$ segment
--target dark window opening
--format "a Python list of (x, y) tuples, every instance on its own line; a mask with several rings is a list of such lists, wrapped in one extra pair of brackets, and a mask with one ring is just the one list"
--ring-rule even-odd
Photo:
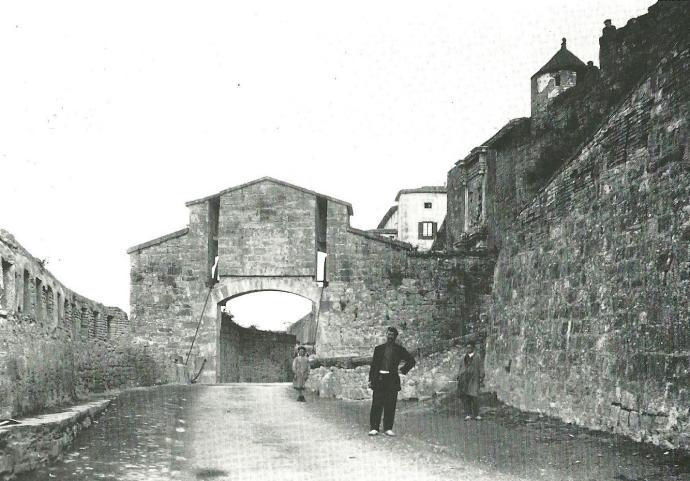
[(10, 289), (11, 291), (11, 283), (13, 280), (11, 277), (11, 264), (3, 259), (1, 262), (2, 274), (2, 290), (0, 293), (0, 306), (7, 311), (11, 311), (10, 301), (11, 303)]
[(44, 304), (45, 308), (45, 314), (46, 318), (52, 325), (54, 318), (54, 301), (55, 303), (53, 288), (49, 286), (44, 290), (45, 300)]
[(58, 292), (57, 297), (57, 318), (58, 324), (62, 322), (64, 319), (64, 305), (61, 292)]
[(425, 221), (423, 222), (419, 222), (418, 227), (418, 239), (434, 239), (437, 229), (437, 222)]
[(316, 280), (322, 282), (326, 282), (326, 265), (325, 254), (327, 251), (327, 227), (328, 205), (328, 200), (324, 197), (316, 196), (315, 217), (315, 244), (316, 250), (315, 254), (316, 258)]
[(94, 310), (92, 313), (92, 321), (89, 327), (89, 337), (93, 338), (100, 337), (100, 330), (99, 321), (100, 313)]
[(326, 252), (327, 242), (327, 199), (317, 195), (316, 204), (316, 247), (317, 251)]
[(425, 202), (424, 204), (424, 208), (430, 209), (431, 207), (432, 209), (432, 203), (430, 202)]
[(560, 74), (556, 74), (555, 77), (555, 84), (556, 86), (560, 86), (561, 84), (561, 78)]
[(218, 266), (213, 270), (219, 250), (219, 239), (218, 241), (219, 226), (220, 197), (216, 197), (209, 200), (208, 205), (208, 262), (207, 268), (209, 282), (219, 277), (217, 272)]
[(23, 276), (23, 295), (22, 299), (23, 311), (26, 314), (30, 314), (31, 305), (30, 292), (30, 276), (28, 270), (25, 269)]
[(41, 279), (37, 278), (35, 280), (35, 320), (39, 322), (43, 322), (43, 291)]

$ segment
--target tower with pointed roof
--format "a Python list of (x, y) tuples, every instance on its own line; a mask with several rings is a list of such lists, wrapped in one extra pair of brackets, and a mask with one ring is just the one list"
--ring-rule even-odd
[(540, 69), (531, 77), (531, 115), (533, 119), (538, 119), (542, 116), (550, 102), (566, 90), (575, 86), (578, 79), (578, 75), (582, 75), (586, 67), (584, 62), (566, 48), (566, 39), (563, 38), (560, 50)]

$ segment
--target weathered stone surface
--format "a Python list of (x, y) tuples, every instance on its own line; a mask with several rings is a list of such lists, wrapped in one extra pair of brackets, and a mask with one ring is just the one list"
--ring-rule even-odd
[(296, 342), (295, 336), (284, 332), (277, 332), (263, 331), (253, 328), (244, 328), (233, 322), (227, 315), (223, 315), (219, 343), (220, 364), (223, 368), (220, 373), (220, 382), (284, 382), (293, 380), (292, 365), (292, 359)]
[(154, 383), (160, 378), (156, 366), (147, 354), (145, 345), (130, 338), (128, 318), (122, 310), (94, 302), (67, 289), (44, 267), (43, 263), (31, 255), (8, 232), (0, 231), (0, 259), (1, 271), (0, 298), (4, 306), (3, 313), (0, 317), (0, 419), (36, 413), (63, 405), (71, 404), (90, 393), (121, 387)]
[[(464, 346), (452, 347), (446, 351), (434, 353), (428, 356), (416, 356), (417, 364), (407, 375), (401, 375), (401, 391), (398, 399), (427, 399), (439, 393), (455, 391), (456, 387), (456, 379), (460, 366), (461, 359), (464, 354)], [(320, 397), (331, 397), (341, 399), (359, 400), (371, 398), (372, 392), (368, 387), (368, 380), (369, 366), (361, 366), (351, 369), (324, 366), (311, 370), (307, 388), (318, 393)]]
[(688, 138), (690, 53), (685, 43), (684, 49), (671, 51), (651, 77), (641, 84), (612, 114), (593, 137), (520, 214), (508, 233), (496, 267), (492, 304), (488, 307), (490, 323), (487, 351), (487, 378), (500, 399), (524, 409), (544, 412), (594, 428), (603, 428), (662, 445), (688, 448), (688, 393), (690, 348), (689, 281), (682, 270), (690, 255), (682, 226), (689, 220), (690, 179)]
[[(415, 253), (408, 244), (389, 240), (351, 228), (349, 224), (351, 209), (348, 204), (272, 179), (264, 179), (230, 189), (209, 198), (189, 203), (190, 223), (187, 229), (131, 249), (131, 311), (136, 333), (152, 342), (152, 353), (162, 365), (185, 355), (200, 323), (190, 362), (197, 370), (202, 358), (208, 361), (200, 379), (215, 383), (223, 377), (217, 345), (220, 332), (219, 306), (232, 298), (246, 293), (265, 290), (291, 292), (314, 302), (313, 317), (301, 323), (297, 330), (312, 337), (299, 341), (315, 343), (319, 356), (365, 355), (383, 339), (385, 325), (397, 325), (410, 349), (471, 332), (481, 323), (479, 316), (481, 300), (490, 290), (494, 258), (486, 255), (468, 257)], [(327, 287), (317, 286), (315, 260), (317, 244), (327, 252)], [(204, 303), (209, 292), (210, 260), (215, 259), (214, 242), (218, 243), (220, 278), (210, 291), (210, 298), (204, 311)], [(247, 228), (235, 228), (242, 219), (247, 222)], [(320, 232), (317, 219), (326, 220)]]
[(81, 430), (90, 426), (95, 418), (109, 406), (111, 400), (100, 400), (81, 405), (74, 406), (65, 411), (28, 418), (22, 418), (20, 424), (0, 428), (0, 479), (11, 479), (18, 474), (35, 469), (38, 466), (57, 459)]

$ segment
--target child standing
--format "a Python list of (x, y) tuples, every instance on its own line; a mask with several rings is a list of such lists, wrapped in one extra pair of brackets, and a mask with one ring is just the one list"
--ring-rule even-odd
[(297, 355), (293, 361), (292, 368), (294, 375), (293, 386), (298, 392), (298, 396), (297, 401), (304, 402), (306, 401), (303, 394), (306, 382), (309, 375), (309, 370), (310, 370), (308, 357), (306, 355), (306, 348), (303, 346), (298, 346)]

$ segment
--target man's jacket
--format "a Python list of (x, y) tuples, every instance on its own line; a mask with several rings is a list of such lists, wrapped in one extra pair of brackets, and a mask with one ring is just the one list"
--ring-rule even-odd
[(389, 368), (392, 384), (389, 386), (383, 386), (384, 375), (380, 375), (380, 370), (385, 369), (383, 365), (384, 361), (384, 355), (386, 344), (379, 345), (375, 347), (369, 374), (369, 382), (374, 390), (382, 388), (389, 388), (400, 392), (400, 378), (398, 372), (398, 366), (401, 362), (405, 362), (399, 372), (406, 375), (414, 366), (416, 362), (413, 356), (403, 347), (394, 342), (391, 362)]

